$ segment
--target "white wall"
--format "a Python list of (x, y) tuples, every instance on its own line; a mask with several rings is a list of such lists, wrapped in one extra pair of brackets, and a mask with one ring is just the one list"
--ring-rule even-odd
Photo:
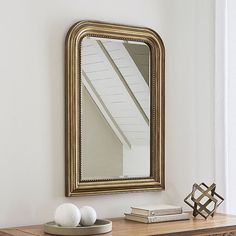
[(215, 80), (216, 86), (215, 92), (216, 98), (215, 102), (216, 106), (216, 111), (215, 115), (216, 123), (216, 168), (216, 179), (222, 183), (222, 191), (225, 197), (224, 212), (231, 214), (236, 214), (236, 201), (235, 203), (236, 193), (235, 184), (236, 174), (235, 169), (236, 161), (235, 157), (236, 153), (235, 143), (236, 137), (236, 122), (235, 124), (236, 116), (235, 108), (236, 94), (236, 70), (235, 66), (236, 54), (236, 31), (235, 26), (236, 14), (235, 16), (236, 8), (236, 2), (233, 0), (216, 0), (216, 62), (215, 66), (216, 82)]
[[(105, 0), (96, 1), (82, 0), (53, 0), (49, 1), (21, 0), (1, 0), (0, 17), (0, 107), (1, 111), (0, 126), (0, 227), (43, 223), (51, 219), (56, 206), (63, 202), (71, 202), (81, 205), (92, 205), (97, 211), (99, 217), (112, 217), (119, 216), (133, 204), (141, 204), (165, 201), (179, 204), (183, 204), (183, 199), (190, 190), (193, 182), (205, 181), (207, 184), (213, 181), (214, 132), (213, 127), (214, 115), (214, 81), (214, 7), (213, 0), (121, 0), (117, 1)], [(157, 31), (163, 38), (166, 49), (166, 191), (107, 195), (73, 198), (64, 198), (64, 38), (69, 27), (75, 22), (87, 19), (149, 27)]]
[(235, 186), (236, 174), (235, 170), (236, 162), (236, 143), (236, 111), (235, 107), (236, 103), (236, 70), (235, 66), (236, 56), (236, 31), (235, 26), (236, 14), (236, 2), (232, 0), (227, 0), (226, 11), (226, 33), (225, 37), (226, 49), (225, 59), (226, 67), (226, 78), (225, 76), (226, 84), (225, 97), (226, 103), (225, 101), (226, 109), (225, 107), (226, 115), (226, 130), (225, 135), (222, 139), (226, 139), (226, 187), (227, 205), (226, 212), (232, 214), (236, 214), (236, 200), (235, 202), (236, 194), (236, 190)]
[(196, 1), (169, 1), (165, 2), (166, 16), (163, 20), (165, 24), (163, 35), (166, 48), (167, 59), (166, 64), (166, 162), (167, 190), (164, 195), (172, 202), (182, 203), (185, 196), (189, 193), (193, 183), (199, 183), (204, 182), (210, 185), (214, 180), (214, 1), (194, 0)]
[[(216, 0), (215, 3), (215, 123), (214, 121), (215, 129), (215, 180), (217, 184), (217, 189), (226, 199), (228, 198), (226, 192), (227, 188), (226, 173), (227, 148), (226, 131), (226, 121), (227, 117), (226, 110), (226, 97), (227, 79), (226, 81), (227, 73), (227, 67), (225, 58), (227, 54), (226, 45), (227, 27), (225, 27), (227, 21), (226, 16), (226, 12), (227, 0)], [(227, 207), (228, 199), (220, 206), (220, 210), (225, 212)]]

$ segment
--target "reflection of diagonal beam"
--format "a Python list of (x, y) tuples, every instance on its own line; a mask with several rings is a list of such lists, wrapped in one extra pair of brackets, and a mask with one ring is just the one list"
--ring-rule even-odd
[(96, 90), (93, 86), (85, 72), (82, 69), (82, 73), (83, 83), (86, 88), (94, 101), (103, 115), (106, 120), (114, 132), (121, 142), (123, 144), (131, 148), (131, 145), (127, 138), (119, 127), (109, 111), (104, 103), (100, 97)]
[(124, 86), (124, 87), (132, 99), (135, 105), (139, 111), (143, 118), (147, 124), (148, 126), (149, 124), (149, 120), (141, 106), (136, 98), (133, 93), (128, 84), (124, 78), (118, 67), (117, 67), (115, 63), (106, 49), (100, 40), (96, 40), (96, 41), (103, 53), (106, 57), (113, 69)]

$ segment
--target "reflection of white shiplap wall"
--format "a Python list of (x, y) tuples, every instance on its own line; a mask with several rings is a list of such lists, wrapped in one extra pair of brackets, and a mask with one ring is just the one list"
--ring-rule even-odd
[(139, 69), (144, 79), (146, 80), (147, 84), (149, 84), (150, 66), (150, 52), (149, 48), (146, 44), (140, 45), (142, 44), (137, 44), (123, 43), (124, 46), (128, 52)]
[[(147, 82), (148, 78), (144, 78), (140, 71), (145, 71), (147, 64), (149, 67), (149, 54), (149, 50), (147, 46), (142, 44), (135, 44), (133, 42), (129, 43), (125, 43), (125, 47), (123, 43), (119, 43), (115, 41), (101, 41), (114, 62), (132, 91), (134, 95), (137, 99), (148, 118), (149, 118), (150, 114), (149, 105), (150, 104), (149, 99), (150, 92), (149, 91), (149, 87)], [(148, 54), (144, 57), (148, 60), (144, 63), (141, 62), (138, 55), (139, 55), (144, 53), (144, 48), (146, 48), (145, 54)], [(136, 59), (137, 63), (135, 62), (131, 56), (132, 56)], [(131, 49), (127, 51), (126, 47)], [(128, 53), (132, 50), (132, 54)], [(131, 47), (126, 45), (133, 45)], [(139, 68), (136, 66), (140, 66)], [(140, 68), (145, 67), (142, 69)], [(135, 45), (135, 49), (134, 46)]]
[[(85, 38), (82, 43), (82, 69), (91, 83), (91, 85), (96, 91), (99, 97), (111, 114), (114, 121), (118, 126), (123, 134), (127, 139), (130, 145), (149, 145), (149, 125), (147, 121), (149, 119), (149, 88), (147, 84), (139, 70), (122, 43), (114, 43), (111, 41), (102, 43), (112, 59), (111, 61), (104, 53), (104, 52), (95, 39), (91, 38)], [(115, 63), (129, 87), (137, 101), (140, 105), (141, 109), (140, 110), (130, 94), (111, 63)]]

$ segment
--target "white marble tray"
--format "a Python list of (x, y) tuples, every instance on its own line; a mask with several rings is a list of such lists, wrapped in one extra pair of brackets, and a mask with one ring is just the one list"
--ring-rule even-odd
[(101, 234), (109, 232), (112, 230), (112, 222), (108, 220), (97, 219), (94, 225), (90, 226), (86, 226), (70, 227), (66, 227), (58, 226), (55, 222), (51, 222), (44, 224), (44, 232), (47, 233), (57, 235), (79, 236), (86, 235)]

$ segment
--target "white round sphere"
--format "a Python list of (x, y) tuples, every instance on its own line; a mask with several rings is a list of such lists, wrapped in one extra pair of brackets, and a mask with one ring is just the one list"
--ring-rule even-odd
[(54, 220), (56, 224), (65, 227), (77, 227), (81, 219), (81, 216), (80, 211), (76, 205), (69, 203), (65, 203), (58, 206), (55, 212)]
[(94, 224), (97, 218), (97, 216), (96, 212), (92, 207), (88, 206), (82, 206), (84, 207), (80, 208), (81, 215), (81, 219), (80, 224), (84, 226), (89, 226)]

